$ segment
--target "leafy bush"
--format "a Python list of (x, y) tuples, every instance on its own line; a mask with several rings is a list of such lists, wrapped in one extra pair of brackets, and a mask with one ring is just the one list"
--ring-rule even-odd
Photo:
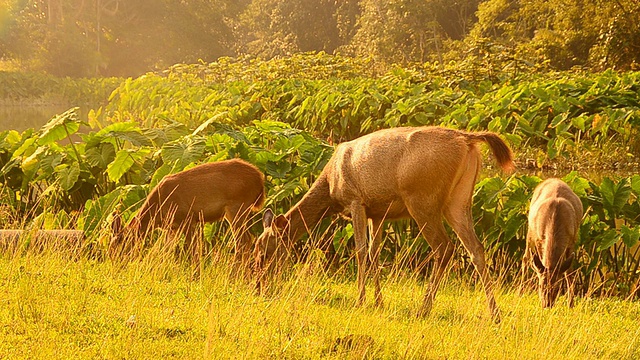
[[(256, 60), (224, 60), (215, 64), (177, 65), (164, 74), (151, 74), (121, 82), (106, 106), (89, 112), (87, 129), (75, 107), (57, 116), (39, 130), (0, 132), (0, 171), (3, 203), (28, 221), (47, 221), (48, 226), (76, 226), (85, 230), (92, 240), (116, 208), (128, 219), (151, 188), (163, 177), (201, 163), (239, 157), (257, 165), (267, 176), (268, 205), (279, 213), (287, 210), (304, 195), (332, 154), (332, 142), (350, 139), (381, 128), (411, 125), (441, 125), (457, 128), (496, 131), (509, 140), (517, 154), (535, 154), (538, 165), (561, 157), (577, 168), (581, 161), (591, 162), (593, 156), (620, 156), (634, 159), (634, 138), (638, 132), (639, 116), (638, 73), (568, 74), (531, 75), (501, 80), (451, 78), (430, 68), (394, 69), (382, 75), (369, 74), (364, 61), (317, 55), (265, 62)], [(637, 295), (640, 276), (638, 251), (640, 176), (609, 178), (594, 182), (573, 171), (564, 178), (582, 199), (586, 212), (581, 230), (580, 249), (575, 265), (580, 265), (582, 289), (604, 294)], [(517, 273), (524, 245), (529, 198), (540, 177), (519, 174), (507, 179), (491, 175), (477, 183), (474, 202), (476, 229), (494, 266), (510, 280)], [(390, 225), (384, 256), (396, 260), (409, 246), (418, 253), (414, 266), (430, 252), (408, 221)], [(327, 220), (319, 231), (326, 231), (340, 254), (345, 254), (353, 230), (343, 222), (331, 225)]]
[(212, 117), (231, 124), (242, 125), (254, 119), (265, 119), (285, 122), (333, 142), (348, 140), (379, 129), (398, 126), (442, 125), (471, 130), (490, 130), (502, 133), (517, 147), (524, 147), (539, 167), (563, 158), (579, 163), (585, 151), (602, 158), (607, 156), (597, 149), (614, 146), (624, 151), (615, 161), (626, 162), (625, 153), (638, 154), (638, 145), (635, 140), (640, 122), (639, 73), (618, 73), (610, 71), (599, 74), (562, 73), (530, 74), (499, 78), (467, 78), (455, 69), (447, 68), (442, 72), (429, 66), (393, 69), (379, 76), (368, 74), (361, 61), (338, 57), (331, 60), (312, 56), (279, 61), (242, 60), (235, 62), (225, 60), (218, 63), (175, 66), (165, 74), (150, 74), (124, 83), (112, 94), (111, 103), (104, 109), (107, 116), (127, 121), (135, 120), (150, 127), (163, 126), (174, 121), (193, 128)]
[(61, 78), (39, 73), (28, 73), (0, 71), (0, 102), (11, 103), (31, 103), (38, 102), (60, 104), (66, 104), (74, 106), (86, 105), (97, 106), (105, 103), (114, 89), (121, 84), (122, 79), (116, 78)]

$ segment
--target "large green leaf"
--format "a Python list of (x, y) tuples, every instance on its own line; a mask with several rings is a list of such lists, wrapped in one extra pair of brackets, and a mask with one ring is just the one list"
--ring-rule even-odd
[(109, 163), (111, 163), (115, 158), (115, 148), (113, 144), (109, 143), (100, 143), (97, 147), (93, 147), (86, 150), (85, 159), (87, 164), (91, 166), (97, 167), (101, 169), (106, 169)]
[(37, 138), (35, 137), (31, 137), (24, 139), (23, 143), (14, 151), (13, 150), (12, 158), (17, 158), (21, 156), (28, 156), (32, 154), (35, 150), (37, 147), (37, 143), (36, 145)]
[(572, 171), (561, 179), (566, 182), (579, 197), (583, 198), (587, 196), (587, 191), (590, 187), (589, 181), (583, 178), (579, 177), (577, 171)]
[(22, 170), (26, 173), (35, 173), (39, 167), (40, 163), (40, 158), (46, 154), (47, 150), (45, 147), (37, 147), (32, 154), (28, 156), (23, 159), (21, 164)]
[(614, 183), (610, 178), (604, 177), (600, 186), (600, 192), (602, 195), (604, 207), (614, 215), (619, 214), (623, 207), (628, 201), (632, 190), (628, 178), (621, 179), (618, 183)]
[(217, 114), (205, 121), (193, 131), (192, 135), (198, 135), (205, 129), (210, 125), (218, 123), (220, 119), (226, 116), (228, 116), (228, 113), (229, 112), (225, 111)]
[(615, 229), (607, 229), (598, 239), (598, 244), (599, 244), (598, 248), (600, 251), (605, 250), (609, 248), (615, 244), (620, 238), (619, 234), (617, 233)]
[(150, 146), (152, 142), (149, 137), (142, 133), (142, 131), (137, 123), (133, 122), (117, 122), (107, 126), (96, 133), (85, 137), (85, 141), (87, 142), (87, 147), (95, 147), (99, 143), (103, 142), (106, 140), (115, 139), (127, 142), (135, 146)]
[(640, 226), (635, 226), (632, 228), (630, 228), (625, 225), (623, 225), (620, 230), (621, 236), (622, 234), (622, 239), (625, 244), (628, 248), (631, 248), (637, 244), (640, 239)]
[(640, 195), (640, 175), (634, 175), (631, 177), (630, 184), (631, 182), (631, 187), (633, 191), (636, 195)]
[(81, 122), (79, 119), (77, 112), (79, 108), (78, 107), (74, 107), (61, 114), (55, 116), (46, 124), (41, 128), (38, 143), (42, 145), (61, 140), (67, 138), (79, 130)]
[(193, 162), (200, 160), (203, 156), (206, 145), (205, 139), (203, 137), (190, 135), (174, 141), (164, 144), (161, 150), (161, 154), (162, 158), (165, 163), (179, 163), (181, 168), (183, 168)]
[[(152, 176), (150, 184), (153, 188), (154, 187), (166, 176), (174, 172), (179, 171), (179, 170), (176, 170), (177, 166), (175, 165), (178, 163), (164, 163), (163, 165), (156, 169), (156, 170)], [(181, 170), (182, 168), (179, 169)]]
[(80, 173), (80, 168), (77, 162), (70, 164), (64, 164), (57, 166), (55, 170), (57, 174), (57, 177), (61, 187), (66, 191), (70, 191), (76, 183), (79, 177)]
[(487, 178), (479, 182), (476, 186), (476, 192), (474, 196), (474, 202), (480, 203), (483, 209), (488, 210), (494, 209), (497, 205), (500, 193), (506, 189), (507, 185), (501, 178), (497, 177)]
[(92, 238), (100, 226), (113, 211), (122, 193), (122, 188), (118, 188), (113, 191), (95, 200), (87, 200), (84, 206), (84, 210), (81, 218), (82, 220), (80, 225), (87, 238)]
[(65, 156), (64, 152), (57, 151), (52, 151), (50, 148), (49, 151), (45, 151), (42, 155), (37, 157), (38, 165), (38, 176), (35, 178), (38, 180), (43, 180), (50, 181), (49, 177), (55, 173), (57, 167), (63, 162)]
[(151, 152), (151, 150), (147, 148), (142, 148), (137, 150), (131, 149), (126, 149), (118, 151), (114, 160), (114, 161), (109, 164), (107, 168), (107, 173), (110, 180), (114, 182), (118, 182), (123, 175), (132, 167), (135, 162), (140, 160)]
[(282, 161), (278, 162), (268, 161), (266, 164), (266, 173), (274, 178), (278, 178), (282, 179), (286, 177), (286, 175), (291, 169), (291, 163), (287, 161)]

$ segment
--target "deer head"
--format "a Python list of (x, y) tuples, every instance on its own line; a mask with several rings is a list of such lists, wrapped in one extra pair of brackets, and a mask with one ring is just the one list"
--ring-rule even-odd
[(257, 240), (254, 249), (255, 269), (256, 273), (261, 274), (265, 272), (270, 272), (270, 270), (286, 258), (288, 254), (288, 248), (287, 244), (289, 241), (287, 234), (289, 233), (290, 223), (288, 219), (283, 215), (275, 216), (271, 209), (267, 209), (263, 216), (263, 224), (264, 230)]
[(539, 281), (538, 290), (540, 300), (543, 308), (549, 308), (553, 307), (558, 296), (561, 284), (563, 274), (570, 269), (574, 257), (572, 256), (563, 261), (558, 267), (549, 269), (544, 266), (538, 254), (533, 254), (533, 261), (534, 267)]

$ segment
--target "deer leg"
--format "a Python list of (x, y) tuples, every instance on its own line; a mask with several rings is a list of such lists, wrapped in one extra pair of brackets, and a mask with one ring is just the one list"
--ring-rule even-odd
[(475, 150), (474, 160), (470, 158), (458, 182), (453, 188), (448, 202), (445, 208), (444, 214), (446, 219), (458, 236), (470, 256), (471, 260), (480, 276), (486, 295), (489, 309), (493, 319), (496, 323), (500, 322), (500, 312), (493, 294), (493, 286), (491, 278), (486, 267), (484, 248), (477, 236), (473, 227), (473, 218), (471, 210), (473, 192), (478, 172), (481, 167), (481, 159), (479, 153)]
[(531, 249), (529, 244), (533, 242), (533, 236), (532, 229), (528, 229), (524, 254), (522, 263), (521, 268), (521, 278), (519, 287), (518, 291), (519, 295), (523, 295), (527, 287), (528, 282), (527, 277), (528, 272), (531, 265), (532, 257)]
[(453, 254), (453, 244), (448, 237), (444, 227), (440, 219), (437, 220), (433, 219), (429, 221), (420, 223), (421, 233), (435, 253), (435, 266), (433, 270), (427, 290), (424, 297), (422, 306), (417, 315), (423, 317), (430, 313), (436, 295), (447, 267)]
[(370, 268), (373, 272), (373, 276), (375, 289), (375, 302), (376, 306), (381, 307), (383, 306), (383, 301), (381, 292), (380, 281), (380, 276), (381, 268), (379, 262), (379, 256), (381, 247), (383, 228), (382, 229), (383, 221), (381, 220), (372, 220), (372, 227), (370, 232), (372, 240), (371, 245), (370, 254)]
[(469, 207), (463, 214), (459, 214), (452, 217), (447, 217), (449, 222), (465, 247), (476, 270), (480, 276), (486, 295), (489, 309), (495, 322), (500, 322), (500, 313), (493, 292), (492, 280), (486, 267), (484, 248), (474, 231), (472, 221), (471, 210)]
[(356, 247), (356, 256), (358, 272), (357, 277), (359, 296), (356, 306), (360, 306), (363, 305), (366, 299), (366, 281), (368, 269), (367, 232), (367, 218), (364, 206), (358, 203), (353, 203), (350, 208), (354, 232)]

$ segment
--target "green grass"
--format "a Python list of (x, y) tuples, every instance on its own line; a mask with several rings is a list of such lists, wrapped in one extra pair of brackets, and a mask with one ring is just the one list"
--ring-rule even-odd
[(536, 293), (519, 296), (509, 287), (496, 290), (504, 321), (498, 325), (491, 323), (482, 289), (472, 282), (450, 279), (442, 286), (430, 317), (419, 319), (414, 316), (422, 299), (424, 284), (411, 276), (389, 274), (383, 283), (384, 308), (373, 308), (372, 287), (366, 307), (355, 308), (356, 288), (350, 276), (343, 274), (328, 276), (314, 263), (296, 266), (288, 280), (279, 280), (264, 297), (256, 295), (249, 283), (233, 279), (230, 262), (223, 255), (206, 268), (200, 280), (191, 280), (189, 269), (154, 253), (127, 265), (74, 257), (59, 251), (0, 256), (0, 358), (23, 359), (115, 358), (140, 359), (178, 358), (335, 358), (506, 359), (640, 359), (640, 303), (614, 299), (578, 299), (576, 307), (568, 309), (564, 296), (552, 310), (540, 309)]

